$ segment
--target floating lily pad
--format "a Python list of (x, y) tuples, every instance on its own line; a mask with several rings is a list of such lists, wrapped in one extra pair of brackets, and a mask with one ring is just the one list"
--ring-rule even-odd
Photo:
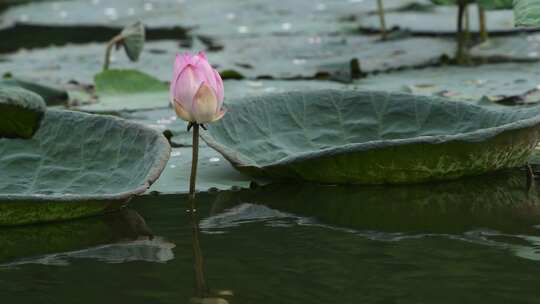
[(369, 90), (399, 91), (425, 95), (438, 95), (457, 100), (479, 101), (486, 97), (490, 99), (496, 99), (500, 96), (519, 95), (537, 87), (540, 83), (540, 65), (536, 63), (523, 64), (513, 63), (506, 63), (469, 67), (451, 66), (413, 70), (398, 71), (393, 73), (375, 75), (357, 81), (358, 86), (364, 89)]
[(75, 218), (99, 213), (104, 211), (117, 209), (124, 205), (132, 196), (143, 193), (159, 176), (169, 157), (170, 148), (165, 138), (159, 133), (141, 125), (116, 118), (68, 111), (48, 110), (45, 114), (41, 127), (32, 139), (0, 139), (0, 170), (2, 174), (0, 178), (0, 225), (15, 225)]
[(17, 87), (0, 87), (0, 138), (4, 137), (23, 138), (31, 138), (38, 129), (46, 109), (43, 99), (38, 95), (30, 91)]
[[(15, 75), (26, 80), (61, 86), (73, 81), (84, 84), (93, 84), (94, 76), (102, 71), (105, 44), (89, 43), (81, 45), (69, 45), (61, 47), (53, 46), (47, 48), (28, 50), (24, 49), (12, 54), (5, 55), (0, 63), (0, 71), (10, 71)], [(164, 81), (170, 80), (175, 53), (180, 50), (177, 43), (171, 40), (147, 43), (138, 62), (132, 62), (120, 52), (113, 51), (111, 57), (111, 69), (135, 69), (144, 71), (157, 78)]]
[(147, 109), (152, 109), (168, 106), (169, 94), (167, 85), (159, 80), (151, 76), (136, 70), (108, 70), (100, 73), (95, 76), (95, 82), (96, 92), (98, 99), (98, 103), (83, 106), (76, 108), (83, 111), (98, 113), (103, 112), (114, 113), (122, 111), (129, 111)]
[(367, 184), (408, 183), (452, 179), (468, 175), (476, 175), (504, 168), (520, 166), (524, 164), (537, 143), (540, 130), (540, 108), (519, 109), (510, 111), (484, 107), (438, 98), (396, 93), (323, 90), (319, 91), (272, 94), (263, 97), (249, 98), (231, 105), (230, 113), (221, 120), (209, 126), (209, 132), (202, 135), (207, 143), (221, 153), (240, 171), (257, 176), (305, 180), (329, 183), (363, 183)]
[(539, 47), (540, 49), (540, 35), (536, 34), (530, 35), (518, 35), (510, 37), (504, 37), (492, 38), (481, 44), (477, 45), (470, 50), (470, 55), (474, 57), (481, 58), (490, 61), (530, 61), (528, 62), (538, 61), (540, 58)]
[[(417, 37), (394, 41), (380, 42), (377, 37), (369, 37), (354, 35), (310, 36), (296, 36), (244, 37), (219, 40), (225, 47), (221, 52), (208, 52), (209, 61), (221, 72), (228, 70), (237, 72), (241, 77), (252, 79), (257, 78), (328, 78), (340, 80), (348, 80), (355, 75), (351, 75), (351, 60), (358, 59), (360, 72), (373, 72), (424, 66), (438, 61), (441, 56), (447, 56), (453, 53), (455, 43), (451, 40), (425, 37)], [(62, 85), (72, 80), (87, 84), (92, 83), (94, 75), (102, 70), (104, 46), (97, 44), (85, 44), (26, 51), (25, 50), (6, 56), (4, 62), (0, 62), (0, 69), (15, 72), (17, 76), (36, 81)], [(111, 67), (118, 69), (139, 69), (162, 81), (170, 81), (175, 53), (191, 51), (205, 50), (205, 45), (194, 44), (189, 48), (182, 48), (174, 41), (147, 42), (138, 63), (131, 63), (126, 57), (113, 52)], [(259, 60), (262, 58), (275, 58), (272, 60)], [(264, 44), (268, 45), (264, 48), (260, 48)]]
[[(439, 61), (442, 56), (452, 55), (455, 43), (449, 39), (430, 38), (424, 37), (395, 40), (381, 42), (378, 37), (374, 37), (343, 35), (331, 36), (302, 36), (293, 38), (289, 36), (261, 37), (240, 38), (224, 40), (225, 48), (222, 52), (210, 53), (208, 59), (221, 69), (236, 70), (245, 77), (252, 78), (267, 76), (277, 78), (301, 78), (324, 77), (340, 80), (358, 77), (351, 69), (351, 60), (358, 59), (360, 71), (364, 73), (389, 71), (395, 69), (425, 66)], [(273, 58), (273, 60), (261, 60), (261, 58)], [(263, 44), (268, 46), (261, 48)]]

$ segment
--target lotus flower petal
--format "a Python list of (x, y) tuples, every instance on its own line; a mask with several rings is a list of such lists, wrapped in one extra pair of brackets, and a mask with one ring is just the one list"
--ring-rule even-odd
[(192, 110), (192, 116), (196, 123), (205, 123), (214, 121), (216, 117), (219, 113), (218, 107), (218, 101), (213, 89), (204, 82), (200, 87), (195, 96), (193, 105)]
[(173, 76), (170, 87), (170, 99), (178, 116), (183, 119), (192, 122), (203, 123), (215, 121), (222, 117), (226, 112), (221, 109), (223, 102), (224, 95), (223, 82), (218, 72), (210, 65), (205, 54), (201, 52), (194, 56), (188, 53), (177, 55), (175, 60)]

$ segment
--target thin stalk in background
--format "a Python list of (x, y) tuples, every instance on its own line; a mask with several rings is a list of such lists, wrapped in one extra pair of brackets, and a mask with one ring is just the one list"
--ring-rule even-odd
[(108, 43), (106, 47), (106, 49), (103, 67), (103, 71), (104, 71), (108, 70), (110, 63), (110, 59), (112, 47), (114, 46), (122, 40), (125, 38), (123, 36), (119, 34), (111, 39)]
[(387, 39), (387, 33), (386, 28), (385, 15), (384, 8), (382, 0), (377, 0), (378, 9), (378, 13), (380, 21), (380, 27), (381, 37), (383, 40)]
[(457, 64), (463, 65), (468, 63), (468, 56), (466, 48), (467, 46), (467, 35), (464, 29), (465, 22), (464, 19), (465, 14), (467, 5), (465, 1), (459, 1), (458, 5), (457, 26), (457, 47), (455, 59)]
[(489, 37), (488, 34), (486, 26), (486, 16), (484, 7), (478, 6), (479, 24), (480, 38), (481, 42), (483, 42), (487, 41)]

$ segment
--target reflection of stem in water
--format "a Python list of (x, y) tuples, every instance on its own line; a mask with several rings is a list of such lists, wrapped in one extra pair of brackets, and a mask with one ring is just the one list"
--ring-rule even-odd
[(382, 0), (377, 0), (378, 9), (378, 13), (380, 21), (380, 27), (381, 37), (383, 40), (387, 38), (386, 24), (385, 19), (385, 15), (384, 8)]
[(189, 198), (190, 206), (191, 210), (190, 211), (192, 223), (192, 240), (195, 276), (196, 282), (196, 295), (200, 298), (207, 296), (207, 291), (206, 282), (204, 278), (204, 270), (203, 259), (199, 239), (199, 230), (198, 219), (196, 213), (195, 202), (196, 180), (198, 160), (199, 138), (199, 129), (200, 127), (198, 123), (190, 123), (188, 129), (193, 126), (193, 138), (192, 159), (192, 163), (190, 179)]
[(114, 37), (108, 42), (108, 43), (106, 47), (105, 57), (104, 60), (103, 71), (108, 70), (110, 63), (111, 50), (113, 46), (114, 46), (121, 42), (124, 38), (122, 35), (118, 35)]
[(204, 275), (204, 262), (201, 249), (199, 238), (199, 229), (198, 218), (195, 211), (190, 212), (191, 216), (192, 224), (192, 241), (194, 264), (194, 268), (196, 284), (196, 289), (195, 293), (198, 298), (203, 298), (208, 296), (208, 291), (205, 280)]

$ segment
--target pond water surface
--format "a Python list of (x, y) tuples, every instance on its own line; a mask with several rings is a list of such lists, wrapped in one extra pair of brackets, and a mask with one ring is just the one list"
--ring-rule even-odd
[(0, 297), (3, 303), (330, 303), (540, 303), (540, 195), (535, 184), (528, 186), (523, 171), (513, 171), (506, 174), (421, 186), (383, 187), (294, 185), (271, 185), (248, 190), (201, 194), (197, 198), (199, 208), (195, 214), (188, 212), (186, 197), (181, 195), (149, 195), (135, 199), (128, 210), (110, 215), (69, 222), (0, 230)]

